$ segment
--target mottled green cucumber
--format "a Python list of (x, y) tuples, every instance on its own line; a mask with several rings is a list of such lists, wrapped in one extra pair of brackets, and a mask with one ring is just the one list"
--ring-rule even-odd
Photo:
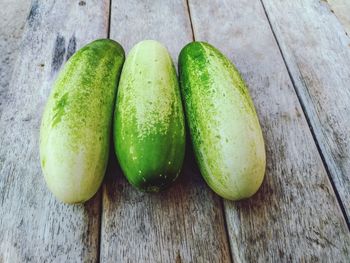
[(196, 159), (202, 175), (208, 184), (217, 194), (226, 199), (235, 200), (247, 198), (256, 193), (263, 181), (265, 170), (265, 148), (261, 129), (254, 106), (246, 85), (236, 68), (222, 53), (212, 46), (203, 42), (194, 42), (185, 46), (182, 50), (179, 57), (179, 69), (181, 88), (188, 123)]
[(128, 55), (124, 64), (119, 85), (116, 105), (114, 125), (114, 138), (116, 153), (121, 167), (129, 182), (138, 189), (149, 192), (157, 192), (166, 187), (177, 178), (182, 166), (185, 148), (185, 139), (184, 118), (179, 87), (173, 62), (166, 48), (158, 42), (151, 40), (145, 40), (134, 46)]
[(103, 179), (108, 159), (114, 106), (118, 80), (125, 57), (123, 48), (113, 40), (101, 39), (86, 45), (72, 56), (59, 74), (45, 108), (40, 129), (40, 153), (42, 169), (49, 189), (60, 201), (68, 203), (76, 203), (83, 202), (91, 198), (97, 191)]

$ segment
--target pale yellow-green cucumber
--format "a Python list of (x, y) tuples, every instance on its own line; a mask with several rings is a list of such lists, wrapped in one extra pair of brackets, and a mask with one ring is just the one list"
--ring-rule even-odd
[(40, 134), (40, 153), (42, 170), (48, 187), (60, 201), (68, 203), (76, 203), (83, 202), (91, 198), (97, 191), (100, 186), (104, 176), (108, 159), (114, 106), (118, 81), (125, 55), (122, 47), (114, 41), (106, 39), (101, 39), (88, 44), (74, 54), (65, 65), (63, 69), (58, 76), (46, 105), (42, 119)]
[(118, 91), (114, 121), (114, 138), (116, 153), (121, 167), (129, 182), (140, 190), (151, 192), (158, 192), (172, 183), (177, 177), (180, 172), (184, 157), (185, 145), (185, 138), (184, 117), (176, 72), (171, 58), (166, 48), (158, 42), (150, 40), (145, 40), (133, 47), (126, 59), (122, 72)]
[(261, 129), (255, 109), (247, 87), (241, 76), (233, 64), (219, 51), (215, 47), (203, 42), (193, 42), (183, 48), (179, 57), (179, 69), (181, 89), (188, 123), (196, 159), (202, 175), (212, 190), (225, 199), (236, 200), (247, 198), (256, 193), (263, 181), (265, 170), (265, 153), (264, 142)]

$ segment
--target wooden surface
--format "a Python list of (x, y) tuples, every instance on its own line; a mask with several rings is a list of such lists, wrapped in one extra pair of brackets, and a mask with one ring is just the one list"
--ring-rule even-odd
[[(30, 10), (24, 5), (1, 0), (9, 10), (8, 14), (22, 15), (12, 24), (7, 15), (0, 18), (1, 33), (7, 40), (0, 43), (0, 54), (9, 58), (1, 59), (0, 122), (0, 262), (256, 262), (350, 262), (350, 235), (349, 231), (350, 191), (350, 117), (350, 51), (346, 11), (350, 6), (350, 2), (341, 0), (316, 1), (218, 0), (173, 0), (119, 1), (115, 0), (73, 1), (33, 1)], [(239, 202), (223, 201), (208, 188), (201, 177), (188, 144), (183, 172), (173, 187), (161, 194), (145, 194), (134, 189), (125, 181), (112, 151), (105, 181), (101, 190), (92, 200), (83, 205), (64, 205), (55, 200), (45, 185), (38, 158), (38, 135), (42, 109), (58, 71), (69, 56), (76, 50), (93, 39), (107, 37), (120, 41), (127, 53), (136, 42), (145, 39), (156, 39), (166, 44), (176, 64), (178, 54), (183, 46), (194, 39), (207, 41), (218, 47), (237, 65), (247, 82), (259, 116), (266, 144), (267, 158), (266, 178), (260, 191), (251, 199)], [(26, 26), (21, 28), (27, 16)]]
[[(275, 262), (279, 260), (286, 262), (292, 259), (298, 262), (319, 262), (328, 257), (337, 262), (344, 262), (347, 255), (343, 252), (349, 253), (350, 239), (346, 224), (314, 142), (287, 71), (260, 1), (256, 0), (243, 0), (233, 3), (231, 1), (189, 0), (195, 39), (210, 42), (227, 54), (240, 70), (247, 82), (257, 109), (267, 147), (267, 168), (265, 181), (261, 190), (251, 199), (237, 203), (225, 201), (225, 208), (230, 236), (232, 255), (236, 262)], [(218, 19), (207, 21), (205, 17), (210, 17), (214, 13)], [(328, 242), (335, 245), (321, 250)]]
[(326, 2), (328, 2), (330, 9), (331, 12), (333, 12), (343, 26), (345, 31), (346, 31), (348, 36), (350, 35), (350, 4), (348, 0), (326, 0)]
[(5, 97), (1, 97), (2, 114), (0, 120), (1, 133), (0, 142), (0, 168), (1, 172), (0, 189), (0, 262), (74, 262), (78, 259), (85, 262), (95, 262), (98, 257), (100, 217), (100, 194), (84, 205), (75, 205), (71, 206), (60, 204), (47, 189), (41, 171), (38, 150), (39, 129), (42, 111), (57, 72), (65, 61), (68, 55), (72, 54), (75, 50), (93, 39), (107, 36), (108, 20), (108, 2), (97, 0), (85, 6), (80, 6), (77, 1), (34, 1), (28, 14), (17, 62), (14, 67), (13, 76)]
[(19, 5), (13, 5), (13, 0), (2, 0), (1, 3), (0, 15), (1, 19), (0, 26), (0, 88), (0, 117), (2, 110), (2, 101), (6, 100), (7, 93), (15, 62), (17, 58), (18, 53), (18, 49), (20, 45), (24, 27), (25, 26), (26, 18), (30, 8), (30, 1), (24, 0), (18, 0)]
[[(136, 190), (126, 182), (119, 169), (110, 169), (110, 178), (105, 185), (103, 195), (102, 229), (101, 240), (101, 260), (105, 262), (115, 262), (121, 260), (121, 256), (128, 259), (132, 262), (229, 262), (230, 258), (228, 245), (220, 199), (211, 192), (200, 177), (187, 148), (187, 158), (180, 178), (175, 185), (168, 190), (160, 194), (146, 194)], [(145, 0), (147, 1), (130, 0), (132, 1), (112, 2), (111, 23), (110, 37), (120, 41), (127, 53), (133, 45), (144, 39), (157, 39), (166, 45), (175, 61), (180, 50), (183, 46), (192, 40), (192, 31), (185, 1), (180, 0), (162, 1)], [(135, 23), (135, 21), (144, 21), (144, 23)]]
[[(350, 210), (350, 102), (350, 39), (332, 11), (325, 5), (316, 0), (302, 1), (267, 1), (263, 1), (268, 15), (295, 87), (311, 126), (331, 177), (346, 213), (349, 222)], [(283, 10), (290, 10), (284, 14)], [(307, 12), (303, 12), (306, 8)]]

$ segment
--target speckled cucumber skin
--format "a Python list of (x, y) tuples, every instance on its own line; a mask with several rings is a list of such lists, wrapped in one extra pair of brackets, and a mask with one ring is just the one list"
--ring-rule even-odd
[(184, 116), (181, 101), (181, 97), (175, 70), (171, 57), (165, 47), (158, 42), (151, 40), (145, 40), (133, 47), (126, 59), (122, 72), (117, 97), (114, 126), (114, 138), (116, 153), (121, 167), (129, 182), (138, 189), (149, 192), (157, 192), (165, 188), (176, 179), (182, 166), (185, 149), (185, 139)]
[(72, 56), (59, 74), (45, 108), (40, 129), (40, 155), (42, 168), (48, 187), (59, 200), (66, 203), (79, 203), (90, 199), (97, 191), (100, 186), (104, 176), (108, 159), (110, 136), (112, 126), (113, 112), (118, 80), (125, 57), (123, 48), (113, 40), (101, 39), (86, 45)]
[(237, 200), (247, 198), (256, 193), (263, 181), (265, 170), (265, 151), (262, 133), (255, 109), (246, 85), (236, 68), (222, 53), (212, 46), (203, 42), (192, 42), (184, 47), (179, 56), (179, 69), (181, 88), (188, 123), (196, 159), (202, 175), (207, 183), (217, 194), (226, 199)]

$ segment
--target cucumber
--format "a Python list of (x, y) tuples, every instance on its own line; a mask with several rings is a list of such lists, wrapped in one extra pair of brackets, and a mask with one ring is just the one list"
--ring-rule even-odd
[(215, 47), (203, 42), (192, 42), (184, 47), (179, 56), (179, 70), (181, 90), (185, 107), (185, 111), (195, 155), (201, 173), (205, 180), (212, 190), (225, 199), (236, 200), (247, 198), (256, 193), (263, 181), (265, 170), (265, 152), (263, 136), (256, 112), (248, 91), (246, 84), (233, 64), (221, 53)]
[(157, 192), (163, 189), (176, 179), (181, 169), (184, 157), (185, 143), (184, 115), (181, 102), (181, 97), (175, 69), (171, 58), (166, 48), (158, 42), (151, 40), (146, 40), (135, 45), (127, 56), (122, 72), (118, 90), (114, 121), (114, 140), (117, 158), (124, 174), (131, 184), (142, 191), (151, 192)]
[(40, 129), (40, 154), (42, 170), (48, 187), (59, 200), (66, 203), (79, 203), (90, 199), (97, 191), (103, 179), (108, 159), (114, 106), (118, 80), (125, 56), (122, 47), (114, 41), (106, 39), (101, 39), (86, 45), (72, 56), (59, 74), (45, 108)]

